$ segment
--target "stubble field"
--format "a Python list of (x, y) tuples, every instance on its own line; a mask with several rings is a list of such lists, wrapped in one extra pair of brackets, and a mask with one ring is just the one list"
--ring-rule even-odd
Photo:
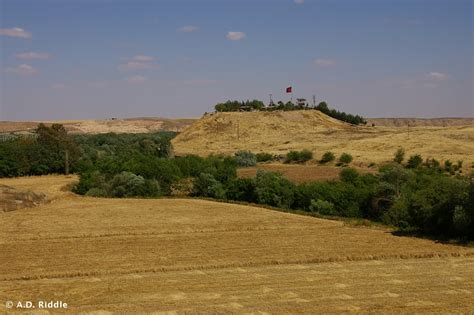
[[(0, 214), (0, 301), (61, 300), (69, 304), (68, 313), (101, 314), (150, 314), (299, 314), (360, 312), (385, 313), (468, 313), (474, 311), (474, 248), (440, 243), (429, 240), (395, 236), (385, 229), (350, 226), (340, 221), (333, 221), (301, 216), (255, 207), (189, 199), (104, 199), (75, 196), (64, 188), (78, 179), (72, 176), (46, 176), (14, 179), (1, 179), (0, 183), (22, 190), (29, 189), (47, 194), (50, 203)], [(19, 310), (7, 310), (2, 302), (0, 310), (15, 313)]]

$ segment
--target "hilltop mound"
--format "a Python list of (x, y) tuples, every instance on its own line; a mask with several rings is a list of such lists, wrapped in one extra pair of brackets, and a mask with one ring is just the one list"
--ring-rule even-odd
[(0, 212), (4, 212), (13, 211), (18, 209), (30, 207), (34, 207), (38, 205), (47, 201), (46, 196), (41, 193), (36, 193), (29, 191), (18, 190), (18, 189), (5, 185), (0, 185)]
[(325, 134), (341, 131), (348, 131), (359, 128), (330, 117), (318, 111), (302, 111), (248, 112), (220, 112), (205, 115), (178, 135), (173, 141), (176, 154), (189, 153), (204, 155), (208, 153), (225, 153), (234, 152), (239, 149), (251, 149), (261, 151), (275, 145), (280, 146), (269, 150), (276, 153), (299, 147), (296, 143), (309, 141), (308, 135)]
[(453, 161), (463, 160), (466, 167), (470, 168), (474, 160), (474, 126), (450, 126), (446, 127), (424, 126), (411, 126), (407, 128), (379, 126), (354, 126), (332, 118), (318, 111), (308, 110), (284, 112), (224, 112), (205, 115), (181, 132), (172, 142), (176, 155), (194, 154), (203, 156), (214, 153), (232, 154), (239, 150), (249, 150), (253, 152), (267, 152), (275, 154), (285, 154), (289, 151), (307, 149), (312, 151), (318, 159), (325, 151), (333, 151), (336, 155), (347, 152), (353, 155), (355, 163), (369, 164), (391, 160), (395, 151), (400, 147), (405, 147), (407, 157), (413, 154), (420, 154), (425, 158), (435, 158), (442, 161), (449, 159)]

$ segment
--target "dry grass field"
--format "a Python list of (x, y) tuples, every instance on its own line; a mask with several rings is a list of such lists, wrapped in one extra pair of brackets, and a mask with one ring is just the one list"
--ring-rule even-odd
[[(132, 118), (128, 119), (114, 119), (92, 120), (77, 120), (55, 121), (43, 121), (47, 125), (58, 123), (63, 124), (68, 132), (78, 134), (85, 134), (114, 133), (144, 133), (164, 131), (171, 131), (180, 132), (186, 127), (193, 123), (196, 119), (178, 119), (156, 118)], [(21, 133), (30, 132), (34, 130), (40, 122), (22, 122), (0, 121), (0, 133)]]
[(288, 112), (263, 112), (217, 113), (205, 116), (187, 128), (172, 141), (175, 151), (179, 155), (190, 154), (206, 155), (210, 153), (219, 153), (232, 154), (238, 150), (249, 150), (255, 152), (267, 152), (277, 154), (284, 154), (291, 150), (310, 149), (318, 160), (325, 151), (332, 151), (338, 155), (344, 152), (350, 153), (354, 158), (354, 162), (371, 163), (378, 163), (391, 160), (395, 151), (400, 147), (404, 147), (408, 155), (419, 153), (425, 158), (435, 158), (441, 160), (449, 159), (454, 162), (463, 160), (465, 169), (471, 169), (474, 161), (474, 125), (472, 120), (468, 119), (461, 120), (468, 125), (445, 124), (448, 126), (420, 126), (415, 122), (416, 127), (370, 126), (353, 126), (331, 118), (317, 111), (292, 111)]
[[(326, 314), (332, 313), (467, 314), (474, 311), (474, 248), (440, 243), (429, 240), (395, 236), (385, 229), (352, 226), (340, 221), (333, 221), (279, 212), (262, 208), (190, 199), (105, 199), (76, 196), (64, 189), (77, 179), (73, 176), (45, 176), (13, 179), (0, 179), (0, 184), (13, 187), (19, 191), (31, 190), (46, 194), (49, 203), (0, 214), (0, 311), (13, 314), (19, 312), (5, 309), (4, 301), (61, 300), (69, 304), (68, 313), (81, 314)], [(36, 309), (30, 313), (45, 314), (49, 313)]]
[[(301, 183), (306, 182), (317, 181), (338, 180), (342, 168), (337, 166), (329, 165), (308, 164), (304, 165), (275, 163), (271, 163), (267, 164), (258, 164), (258, 166), (252, 167), (239, 168), (237, 171), (237, 176), (244, 178), (253, 178), (259, 169), (267, 171), (282, 173), (281, 174), (286, 178), (296, 183)], [(373, 168), (359, 167), (353, 167), (362, 174), (367, 173), (375, 173), (377, 169)]]

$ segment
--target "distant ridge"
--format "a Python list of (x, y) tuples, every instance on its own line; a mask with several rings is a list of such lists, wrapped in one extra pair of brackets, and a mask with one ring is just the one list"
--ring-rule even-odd
[(459, 126), (463, 126), (474, 125), (474, 117), (467, 118), (455, 117), (448, 117), (444, 118), (371, 118), (367, 119), (368, 125), (374, 124), (377, 126), (400, 127), (407, 126), (408, 124), (411, 126), (431, 126), (440, 127)]

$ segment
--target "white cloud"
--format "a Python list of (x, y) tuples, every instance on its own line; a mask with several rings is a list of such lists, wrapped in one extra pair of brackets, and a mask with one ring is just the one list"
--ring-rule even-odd
[(19, 53), (15, 54), (15, 56), (17, 59), (26, 60), (46, 60), (51, 58), (51, 55), (46, 53), (30, 52), (22, 52), (24, 53)]
[(134, 57), (130, 58), (123, 58), (127, 61), (117, 66), (118, 70), (122, 71), (139, 70), (146, 70), (158, 68), (158, 64), (153, 63), (154, 57), (145, 55), (135, 55)]
[(199, 31), (199, 27), (190, 25), (186, 26), (184, 26), (180, 28), (179, 29), (180, 32), (188, 33), (197, 31), (198, 29)]
[(245, 38), (246, 36), (246, 34), (242, 32), (239, 32), (229, 31), (226, 36), (227, 39), (234, 41), (241, 40)]
[(436, 81), (443, 81), (449, 79), (450, 76), (447, 74), (442, 73), (438, 72), (431, 72), (426, 76), (430, 79)]
[(332, 66), (336, 64), (336, 61), (332, 59), (323, 59), (319, 58), (314, 60), (314, 64), (318, 66), (324, 66), (322, 67)]
[(12, 73), (22, 76), (31, 76), (36, 74), (40, 72), (39, 71), (33, 67), (29, 65), (25, 64), (22, 64), (18, 66), (13, 68), (7, 68), (5, 72)]
[(154, 60), (154, 57), (150, 56), (142, 55), (137, 55), (133, 57), (132, 60), (142, 62), (149, 62)]
[(299, 4), (303, 4), (304, 2), (304, 0), (294, 0), (294, 3)]
[(0, 29), (0, 35), (8, 36), (12, 37), (23, 38), (27, 38), (27, 39), (32, 37), (31, 33), (28, 32), (23, 29), (18, 27), (13, 27), (15, 28), (4, 28)]
[(55, 83), (51, 85), (51, 88), (54, 89), (63, 89), (65, 88), (65, 84), (61, 83)]
[(129, 77), (127, 79), (128, 82), (133, 83), (139, 83), (143, 82), (147, 80), (146, 77), (138, 75), (133, 76)]

